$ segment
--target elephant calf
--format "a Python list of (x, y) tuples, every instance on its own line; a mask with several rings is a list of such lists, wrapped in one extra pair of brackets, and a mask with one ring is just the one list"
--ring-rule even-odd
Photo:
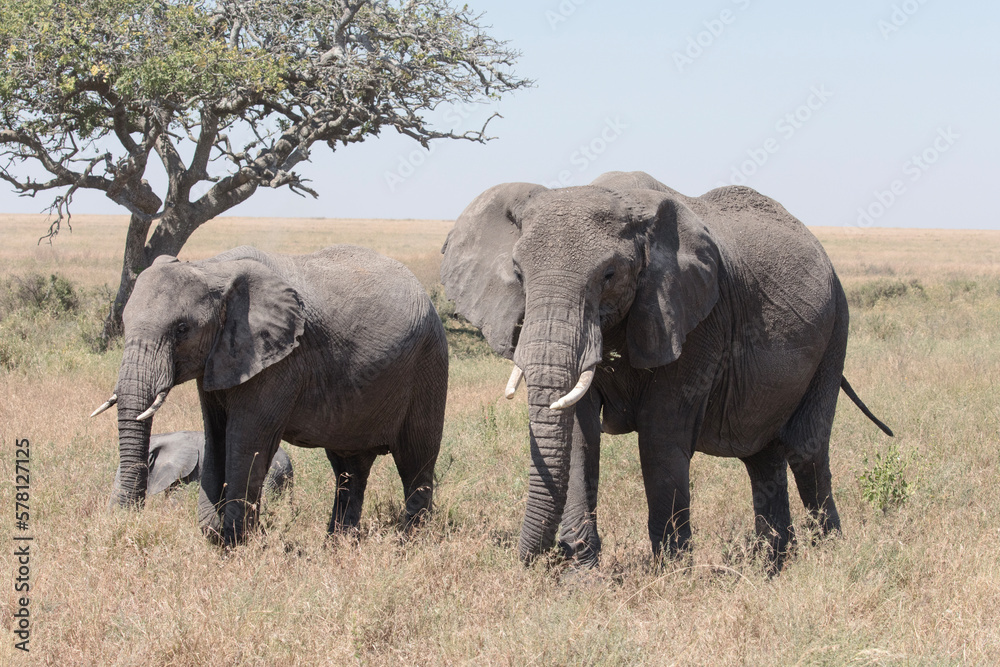
[(334, 532), (357, 527), (370, 468), (378, 454), (392, 454), (402, 481), (408, 526), (431, 507), (433, 472), (441, 441), (448, 377), (448, 351), (443, 326), (422, 286), (402, 264), (361, 247), (340, 244), (303, 256), (272, 255), (244, 245), (203, 261), (181, 262), (172, 257), (159, 257), (140, 275), (124, 312), (124, 354), (114, 394), (96, 413), (117, 403), (120, 464), (111, 502), (124, 506), (141, 506), (147, 493), (151, 419), (174, 385), (195, 379), (203, 412), (205, 440), (199, 512), (203, 530), (229, 544), (241, 542), (255, 521), (266, 472), (281, 440), (300, 446), (324, 448), (336, 476), (336, 492), (329, 529)]
[[(148, 460), (147, 496), (167, 491), (179, 485), (199, 481), (204, 458), (205, 440), (204, 433), (199, 431), (179, 431), (151, 435)], [(291, 461), (284, 449), (279, 446), (270, 464), (265, 478), (264, 487), (279, 493), (291, 488), (294, 478)], [(116, 487), (120, 482), (120, 471), (116, 476)]]

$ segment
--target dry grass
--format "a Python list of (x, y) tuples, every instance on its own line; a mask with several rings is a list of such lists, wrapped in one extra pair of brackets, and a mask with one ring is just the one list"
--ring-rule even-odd
[[(689, 558), (657, 568), (649, 562), (643, 497), (634, 436), (606, 438), (602, 454), (601, 520), (605, 551), (599, 572), (575, 578), (553, 563), (524, 568), (514, 555), (527, 482), (526, 419), (523, 391), (513, 403), (499, 398), (510, 366), (494, 357), (453, 357), (447, 425), (438, 471), (437, 510), (427, 526), (406, 543), (397, 532), (402, 493), (390, 459), (377, 461), (363, 515), (361, 543), (324, 540), (333, 489), (323, 453), (291, 447), (297, 482), (291, 495), (271, 501), (265, 512), (266, 533), (228, 554), (207, 545), (195, 526), (196, 487), (188, 486), (169, 499), (153, 498), (142, 514), (104, 510), (117, 458), (114, 417), (86, 418), (113, 386), (121, 350), (96, 355), (88, 347), (102, 299), (119, 274), (122, 219), (77, 217), (73, 232), (39, 248), (40, 218), (1, 215), (3, 285), (29, 273), (60, 274), (77, 286), (82, 306), (74, 313), (0, 307), (0, 452), (0, 508), (12, 529), (13, 438), (30, 438), (32, 445), (32, 663), (57, 665), (588, 664), (995, 664), (1000, 662), (1000, 464), (997, 445), (1000, 419), (993, 382), (1000, 370), (1000, 233), (817, 229), (855, 303), (847, 375), (866, 402), (894, 428), (910, 493), (905, 503), (884, 513), (864, 501), (858, 475), (888, 441), (846, 400), (841, 402), (832, 444), (834, 479), (845, 535), (813, 546), (804, 543), (779, 578), (769, 579), (749, 553), (752, 524), (749, 483), (739, 461), (696, 456), (693, 467), (694, 550)], [(432, 290), (447, 222), (221, 220), (200, 229), (181, 256), (203, 257), (244, 242), (283, 252), (306, 252), (337, 241), (366, 244), (408, 263)], [(156, 417), (155, 431), (202, 427), (194, 387), (179, 387)], [(4, 549), (0, 663), (27, 664), (8, 633), (14, 604), (11, 549)], [(802, 506), (793, 501), (794, 517), (802, 524)]]

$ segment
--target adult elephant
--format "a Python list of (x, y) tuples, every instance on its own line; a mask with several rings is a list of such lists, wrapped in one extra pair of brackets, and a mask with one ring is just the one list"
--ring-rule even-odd
[(370, 467), (378, 454), (392, 454), (402, 481), (408, 525), (431, 507), (433, 472), (440, 445), (447, 388), (448, 359), (445, 333), (431, 301), (415, 277), (400, 263), (358, 246), (340, 245), (302, 256), (267, 254), (245, 245), (204, 261), (181, 262), (174, 258), (158, 258), (139, 278), (124, 312), (124, 354), (114, 395), (98, 411), (118, 402), (120, 476), (112, 494), (112, 503), (124, 506), (143, 505), (147, 489), (150, 419), (174, 385), (193, 379), (197, 382), (206, 439), (198, 515), (205, 530), (231, 544), (241, 541), (255, 520), (265, 474), (281, 440), (304, 447), (324, 447), (338, 481), (330, 527), (331, 533), (357, 526)]
[(842, 378), (848, 328), (848, 307), (838, 279), (818, 240), (779, 204), (746, 187), (723, 187), (696, 198), (684, 196), (641, 172), (611, 172), (587, 186), (550, 190), (538, 185), (515, 183), (494, 186), (475, 199), (461, 215), (443, 247), (442, 281), (459, 312), (480, 328), (494, 351), (516, 362), (507, 391), (510, 397), (524, 373), (528, 387), (531, 462), (529, 496), (518, 547), (524, 561), (552, 546), (561, 520), (560, 547), (582, 564), (596, 564), (600, 546), (596, 516), (601, 431), (613, 434), (637, 431), (653, 553), (683, 549), (689, 541), (689, 464), (694, 451), (742, 459), (751, 479), (757, 531), (780, 562), (792, 536), (787, 486), (787, 464), (791, 467), (803, 502), (823, 533), (840, 528), (840, 521), (832, 494), (828, 444), (840, 386), (874, 419)]

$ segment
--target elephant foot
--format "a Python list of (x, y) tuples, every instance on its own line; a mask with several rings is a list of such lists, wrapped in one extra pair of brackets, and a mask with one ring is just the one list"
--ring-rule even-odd
[(797, 545), (795, 532), (793, 527), (789, 526), (786, 531), (780, 531), (768, 528), (764, 531), (758, 530), (751, 546), (750, 550), (751, 558), (762, 560), (764, 569), (769, 577), (779, 574), (788, 560), (792, 557)]
[(222, 520), (213, 503), (210, 502), (203, 489), (199, 492), (198, 513), (199, 525), (202, 533), (209, 542), (216, 545), (221, 545), (223, 542)]
[(601, 540), (594, 534), (590, 539), (582, 539), (565, 536), (557, 543), (564, 558), (571, 562), (572, 567), (583, 570), (596, 568), (599, 564), (599, 559), (601, 548)]
[(410, 535), (427, 521), (429, 520), (430, 510), (425, 508), (422, 508), (413, 514), (407, 513), (404, 518), (402, 527), (404, 535)]
[(331, 522), (324, 541), (325, 545), (332, 546), (336, 546), (342, 542), (346, 542), (352, 545), (360, 544), (361, 540), (361, 531), (358, 524), (346, 524), (338, 522), (336, 523)]
[(207, 515), (201, 522), (203, 534), (209, 536), (211, 532), (221, 535), (221, 544), (228, 548), (237, 546), (246, 542), (248, 535), (257, 530), (262, 530), (259, 521), (259, 504), (240, 500), (233, 500), (225, 503), (225, 510), (221, 515), (214, 513), (204, 513)]
[(608, 575), (592, 565), (585, 565), (572, 560), (559, 574), (558, 579), (560, 585), (576, 589), (587, 589), (597, 585), (602, 586), (606, 585), (609, 579)]
[(841, 525), (839, 515), (834, 504), (830, 501), (829, 507), (824, 507), (810, 512), (808, 516), (808, 520), (810, 536), (810, 543), (813, 545), (817, 544), (819, 540), (830, 536), (841, 534)]
[[(649, 532), (654, 560), (662, 564), (667, 562), (676, 560), (690, 555), (691, 549), (691, 532), (689, 523), (685, 522), (675, 526), (668, 525), (662, 529), (656, 530), (651, 526)], [(661, 541), (655, 538), (660, 535), (665, 536)]]
[(202, 534), (208, 542), (216, 546), (223, 546), (224, 543), (223, 536), (220, 530), (216, 527), (208, 525), (202, 525), (200, 528)]

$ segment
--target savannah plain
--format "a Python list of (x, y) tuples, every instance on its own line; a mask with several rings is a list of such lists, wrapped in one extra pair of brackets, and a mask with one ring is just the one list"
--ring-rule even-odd
[[(653, 564), (645, 528), (646, 509), (634, 436), (603, 437), (599, 519), (604, 545), (600, 569), (576, 576), (554, 557), (525, 568), (515, 554), (528, 483), (527, 412), (523, 388), (512, 402), (502, 398), (511, 363), (492, 355), (470, 328), (452, 317), (438, 285), (439, 249), (452, 222), (223, 219), (204, 225), (184, 248), (181, 259), (204, 258), (244, 242), (272, 252), (305, 253), (341, 241), (369, 246), (407, 264), (430, 292), (446, 321), (451, 347), (449, 400), (432, 517), (411, 539), (401, 535), (402, 488), (390, 457), (375, 463), (362, 517), (360, 540), (326, 538), (334, 482), (324, 452), (290, 447), (296, 482), (290, 494), (269, 498), (262, 517), (263, 531), (229, 553), (207, 543), (196, 525), (197, 484), (151, 498), (142, 512), (109, 511), (106, 506), (118, 458), (115, 413), (87, 417), (114, 389), (122, 348), (99, 352), (94, 344), (120, 272), (125, 227), (123, 218), (80, 216), (50, 244), (35, 245), (48, 226), (39, 216), (0, 215), (0, 536), (0, 664), (99, 665), (496, 665), (627, 664), (920, 665), (1000, 663), (1000, 377), (1000, 232), (815, 228), (850, 296), (851, 332), (845, 375), (871, 409), (895, 430), (888, 439), (842, 395), (830, 445), (835, 489), (844, 534), (812, 544), (802, 505), (791, 488), (799, 546), (780, 575), (771, 579), (753, 549), (753, 519), (749, 481), (740, 461), (696, 455), (692, 465), (693, 550), (688, 557)], [(31, 654), (13, 649), (14, 575), (14, 440), (30, 439)], [(153, 432), (203, 428), (194, 383), (178, 386), (154, 419)]]

